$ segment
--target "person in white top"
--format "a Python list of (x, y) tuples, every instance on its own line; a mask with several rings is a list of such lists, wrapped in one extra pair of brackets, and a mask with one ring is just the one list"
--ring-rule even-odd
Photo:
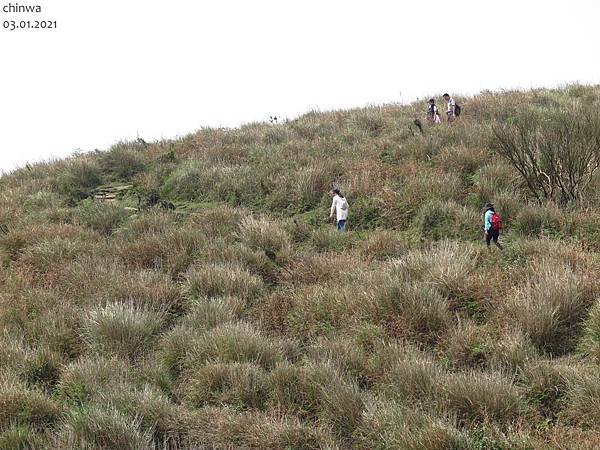
[(337, 223), (337, 227), (338, 231), (345, 231), (345, 227), (348, 215), (349, 206), (347, 200), (342, 194), (339, 189), (334, 189), (329, 193), (332, 197), (332, 203), (330, 211), (330, 218), (336, 217)]
[(454, 99), (447, 93), (446, 92), (443, 96), (444, 99), (447, 104), (447, 109), (446, 113), (448, 118), (448, 121), (451, 122), (454, 120), (455, 114), (455, 110), (456, 104)]

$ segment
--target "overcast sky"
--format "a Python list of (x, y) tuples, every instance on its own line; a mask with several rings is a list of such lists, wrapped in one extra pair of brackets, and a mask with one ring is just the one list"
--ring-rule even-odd
[(8, 15), (0, 11), (0, 26), (4, 20), (57, 20), (57, 31), (25, 30), (8, 32), (0, 27), (0, 170), (6, 171), (30, 161), (66, 155), (75, 150), (104, 149), (119, 140), (143, 137), (146, 141), (183, 135), (205, 126), (235, 126), (246, 122), (267, 120), (270, 114), (292, 117), (312, 109), (324, 110), (393, 102), (406, 102), (444, 92), (472, 94), (485, 89), (551, 87), (571, 82), (600, 83), (600, 2), (596, 0), (509, 0), (499, 1), (463, 0), (364, 1), (338, 0), (271, 1), (115, 0), (18, 0), (19, 5), (40, 4), (44, 13), (37, 15)]

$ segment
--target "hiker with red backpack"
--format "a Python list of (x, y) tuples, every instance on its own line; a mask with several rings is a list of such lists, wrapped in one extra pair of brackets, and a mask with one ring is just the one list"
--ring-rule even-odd
[(490, 243), (493, 241), (498, 248), (502, 250), (502, 247), (498, 240), (499, 240), (499, 235), (502, 228), (502, 221), (500, 216), (495, 210), (494, 205), (490, 203), (486, 203), (484, 207), (484, 234), (487, 247), (490, 248)]

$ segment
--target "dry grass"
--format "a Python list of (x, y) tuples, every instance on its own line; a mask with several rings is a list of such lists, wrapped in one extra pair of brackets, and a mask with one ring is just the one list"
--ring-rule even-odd
[(598, 300), (590, 310), (584, 326), (584, 332), (579, 345), (580, 350), (598, 362), (600, 361), (600, 302)]
[(272, 391), (270, 400), (273, 406), (298, 415), (308, 420), (321, 420), (331, 426), (336, 433), (342, 437), (348, 437), (361, 424), (364, 405), (362, 397), (354, 384), (343, 379), (335, 369), (329, 363), (308, 363), (300, 366), (296, 365), (283, 364), (276, 367), (271, 374)]
[(190, 295), (196, 297), (203, 296), (207, 297), (238, 296), (244, 299), (250, 300), (261, 294), (263, 290), (263, 283), (261, 279), (239, 266), (234, 264), (214, 264), (192, 267), (187, 274), (187, 288)]
[(271, 368), (285, 359), (284, 348), (280, 343), (263, 335), (253, 327), (245, 323), (224, 323), (203, 333), (193, 342), (193, 346), (187, 351), (186, 366), (191, 368), (200, 366), (210, 361), (221, 362), (252, 362), (267, 369)]
[(448, 375), (442, 379), (440, 384), (437, 388), (441, 402), (447, 410), (456, 414), (459, 420), (467, 423), (491, 421), (503, 425), (507, 425), (517, 420), (526, 408), (526, 404), (520, 392), (510, 379), (495, 373), (474, 373), (460, 373)]
[(565, 415), (569, 420), (586, 428), (595, 429), (599, 426), (600, 422), (597, 412), (600, 405), (600, 378), (597, 373), (581, 373), (567, 381), (567, 405), (565, 408)]
[(83, 334), (86, 342), (92, 351), (102, 354), (114, 355), (134, 359), (148, 351), (163, 325), (164, 318), (162, 314), (141, 309), (131, 304), (113, 303), (101, 308), (91, 310), (84, 319), (83, 326)]
[(140, 420), (126, 415), (111, 407), (104, 408), (96, 406), (92, 406), (81, 410), (73, 410), (64, 420), (58, 429), (52, 445), (56, 448), (84, 449), (91, 448), (116, 448), (128, 450), (138, 450), (144, 448), (150, 448), (152, 436), (151, 430), (144, 431), (140, 429)]
[(36, 429), (41, 430), (53, 425), (59, 418), (62, 411), (60, 405), (35, 389), (29, 389), (18, 381), (9, 377), (3, 377), (0, 381), (0, 430), (5, 430), (15, 425), (28, 426)]
[(464, 448), (466, 443), (464, 438), (450, 421), (407, 408), (400, 404), (391, 401), (380, 400), (370, 403), (365, 414), (365, 425), (361, 430), (358, 447), (362, 449), (381, 448), (398, 448), (414, 450), (441, 450), (451, 448)]
[(182, 375), (179, 386), (178, 395), (187, 403), (195, 407), (201, 407), (209, 405), (229, 405), (238, 409), (255, 408), (262, 409), (266, 403), (270, 390), (269, 379), (264, 369), (251, 363), (210, 363), (195, 369), (191, 369)]
[(545, 351), (560, 354), (572, 348), (578, 336), (582, 320), (585, 316), (587, 309), (593, 301), (597, 289), (591, 280), (567, 266), (557, 266), (553, 260), (545, 260), (531, 267), (532, 275), (524, 285), (517, 287), (507, 301), (503, 309), (504, 313), (512, 319), (514, 325), (529, 337), (536, 346)]
[[(592, 179), (577, 208), (535, 203), (516, 170), (494, 157), (489, 146), (492, 126), (528, 110), (552, 119), (552, 112), (585, 100), (591, 115), (600, 109), (600, 87), (568, 86), (563, 89), (483, 94), (459, 99), (465, 114), (452, 126), (425, 126), (423, 135), (411, 125), (424, 105), (390, 105), (345, 111), (312, 112), (284, 124), (252, 123), (238, 129), (204, 129), (183, 138), (150, 143), (119, 143), (109, 150), (25, 167), (0, 178), (0, 448), (130, 448), (371, 449), (596, 448), (598, 440), (598, 387), (600, 271), (598, 217), (600, 177)], [(481, 242), (481, 206), (493, 201), (506, 224), (501, 237), (506, 249), (488, 251)], [(340, 233), (327, 221), (331, 199), (326, 192), (338, 186), (350, 200), (349, 232)], [(94, 200), (90, 194), (99, 186), (133, 185), (112, 203)], [(165, 204), (138, 209), (145, 199), (158, 195)]]

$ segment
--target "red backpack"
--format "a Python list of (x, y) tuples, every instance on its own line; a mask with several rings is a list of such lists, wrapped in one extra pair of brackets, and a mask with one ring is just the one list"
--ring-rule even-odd
[(494, 212), (491, 219), (491, 226), (492, 230), (497, 231), (501, 230), (502, 228), (502, 220), (500, 216), (497, 212)]

